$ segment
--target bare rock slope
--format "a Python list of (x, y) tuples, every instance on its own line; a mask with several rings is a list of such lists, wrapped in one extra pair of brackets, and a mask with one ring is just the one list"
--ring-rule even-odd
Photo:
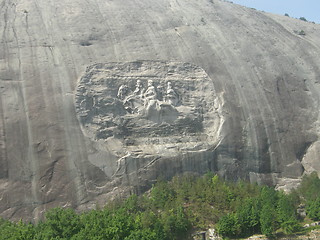
[(46, 209), (58, 205), (82, 209), (102, 204), (111, 197), (127, 193), (145, 191), (157, 177), (169, 178), (183, 172), (204, 173), (211, 170), (229, 179), (243, 178), (281, 186), (294, 183), (305, 172), (320, 171), (319, 110), (320, 78), (320, 26), (291, 18), (264, 13), (219, 0), (129, 0), (41, 0), (0, 0), (0, 213), (7, 218), (39, 218)]

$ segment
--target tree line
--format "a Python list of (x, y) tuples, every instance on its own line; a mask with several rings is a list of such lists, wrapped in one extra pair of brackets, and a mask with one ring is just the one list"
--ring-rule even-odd
[(258, 233), (273, 236), (278, 231), (288, 234), (301, 231), (303, 219), (297, 213), (296, 209), (301, 204), (305, 204), (308, 218), (315, 221), (320, 220), (320, 181), (316, 173), (304, 177), (299, 188), (288, 194), (267, 186), (261, 186), (244, 181), (232, 182), (225, 181), (212, 173), (199, 177), (190, 174), (175, 177), (170, 181), (159, 181), (146, 193), (140, 196), (132, 195), (128, 198), (111, 202), (102, 208), (80, 213), (76, 213), (72, 208), (55, 208), (48, 211), (45, 215), (44, 220), (36, 224), (27, 223), (20, 221), (15, 223), (4, 219), (0, 219), (0, 239), (13, 240), (39, 239), (44, 240), (70, 240), (105, 240), (158, 240), (189, 239), (192, 232), (214, 227), (220, 235), (229, 238), (245, 237)]

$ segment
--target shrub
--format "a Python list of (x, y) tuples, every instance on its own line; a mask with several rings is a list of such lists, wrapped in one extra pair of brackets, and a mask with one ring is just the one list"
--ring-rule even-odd
[(260, 216), (261, 232), (264, 234), (268, 237), (269, 237), (273, 236), (274, 233), (277, 228), (276, 217), (276, 213), (273, 206), (270, 204), (268, 204), (263, 206), (261, 211)]
[(307, 22), (307, 19), (304, 17), (300, 17), (299, 19), (303, 21)]
[(219, 221), (216, 227), (218, 233), (223, 236), (228, 237), (236, 237), (239, 235), (240, 231), (240, 227), (238, 223), (238, 219), (236, 214), (231, 213), (222, 217)]
[(309, 202), (315, 200), (320, 197), (320, 180), (316, 172), (314, 172), (309, 175), (305, 175), (302, 180), (301, 184), (298, 190), (300, 195), (305, 199), (305, 202)]
[(318, 221), (320, 220), (320, 197), (317, 198), (317, 199), (313, 201), (309, 201), (307, 204), (306, 213), (307, 211), (307, 216), (313, 220)]

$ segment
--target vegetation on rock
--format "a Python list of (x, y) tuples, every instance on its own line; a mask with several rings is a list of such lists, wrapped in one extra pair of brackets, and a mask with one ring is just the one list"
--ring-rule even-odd
[(0, 239), (38, 239), (45, 240), (53, 239), (57, 240), (68, 239), (106, 239), (115, 240), (122, 239), (127, 240), (132, 239), (152, 240), (175, 239), (187, 239), (193, 231), (215, 227), (220, 235), (233, 238), (249, 236), (258, 232), (272, 237), (280, 228), (284, 234), (291, 234), (301, 230), (301, 220), (295, 211), (300, 203), (306, 204), (307, 214), (310, 219), (320, 220), (320, 180), (316, 174), (304, 177), (300, 187), (288, 194), (266, 186), (260, 186), (243, 181), (235, 183), (227, 182), (212, 174), (207, 174), (202, 177), (196, 177), (192, 175), (185, 175), (173, 178), (171, 182), (158, 181), (149, 192), (141, 196), (132, 195), (128, 199), (115, 201), (106, 205), (103, 209), (90, 211), (78, 214), (72, 209), (55, 208), (48, 211), (45, 216), (45, 220), (37, 224), (19, 222), (15, 223), (1, 219), (0, 224)]

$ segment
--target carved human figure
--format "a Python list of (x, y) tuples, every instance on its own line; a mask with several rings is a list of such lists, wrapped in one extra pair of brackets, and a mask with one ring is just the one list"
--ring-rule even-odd
[(134, 93), (134, 95), (141, 97), (144, 92), (144, 90), (141, 80), (137, 80), (136, 84), (135, 88), (136, 87), (133, 93)]
[(148, 87), (145, 93), (144, 94), (144, 105), (143, 114), (147, 119), (157, 121), (159, 113), (159, 108), (160, 108), (158, 99), (157, 98), (157, 92), (152, 80), (148, 80)]
[(122, 100), (124, 100), (128, 93), (129, 93), (129, 89), (127, 85), (123, 84), (119, 87), (117, 95), (117, 97)]
[(123, 103), (126, 110), (130, 113), (139, 113), (144, 104), (143, 99), (144, 88), (142, 84), (141, 80), (137, 80), (136, 84), (135, 89), (131, 94), (124, 98)]
[(179, 98), (178, 95), (172, 87), (171, 81), (167, 83), (167, 87), (165, 101), (174, 106), (176, 106), (178, 103)]
[(148, 87), (145, 93), (144, 94), (145, 102), (145, 106), (149, 104), (151, 101), (156, 100), (157, 100), (157, 94), (155, 86), (154, 87), (153, 82), (152, 80), (148, 80)]

